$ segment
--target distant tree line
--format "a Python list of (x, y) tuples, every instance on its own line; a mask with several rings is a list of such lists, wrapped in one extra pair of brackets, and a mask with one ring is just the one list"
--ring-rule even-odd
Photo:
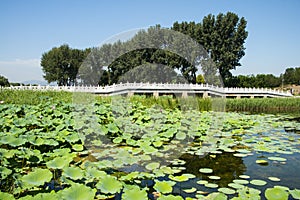
[(300, 67), (297, 67), (293, 68), (287, 68), (284, 73), (279, 76), (276, 76), (272, 74), (267, 74), (247, 75), (243, 75), (233, 76), (229, 79), (228, 80), (228, 87), (243, 87), (268, 88), (272, 88), (279, 87), (285, 85), (300, 85)]
[[(205, 49), (205, 53), (194, 54), (193, 52), (187, 56), (178, 55), (163, 48), (149, 48), (149, 46), (154, 46), (167, 47), (171, 44), (166, 42), (165, 38), (171, 38), (172, 42), (180, 44), (180, 39), (176, 38), (172, 38), (172, 35), (165, 35), (159, 38), (160, 25), (151, 27), (147, 30), (138, 32), (133, 38), (128, 41), (123, 42), (119, 41), (113, 44), (105, 44), (99, 48), (91, 48), (83, 50), (73, 49), (66, 45), (55, 47), (42, 55), (41, 64), (45, 79), (50, 83), (55, 81), (60, 85), (71, 85), (76, 84), (76, 76), (81, 65), (88, 66), (81, 69), (80, 75), (84, 84), (95, 83), (95, 81), (100, 85), (112, 84), (121, 81), (125, 74), (130, 71), (136, 73), (129, 76), (132, 77), (137, 75), (142, 76), (139, 70), (131, 70), (139, 66), (151, 66), (148, 74), (154, 75), (153, 70), (160, 68), (157, 66), (167, 66), (181, 74), (171, 74), (169, 78), (173, 81), (178, 82), (184, 80), (190, 83), (197, 83), (197, 65), (209, 66), (214, 69), (203, 68), (205, 73), (213, 74), (215, 69), (225, 83), (233, 76), (230, 71), (241, 65), (238, 61), (245, 55), (245, 51), (244, 43), (248, 35), (246, 28), (247, 23), (244, 17), (240, 18), (234, 13), (229, 12), (225, 14), (220, 13), (216, 16), (210, 14), (203, 18), (202, 22), (175, 22), (169, 30), (177, 31), (190, 37)], [(141, 48), (131, 51), (132, 47), (139, 44), (145, 44), (147, 48)], [(189, 44), (180, 46), (182, 51), (189, 51)], [(199, 57), (205, 58), (205, 62), (199, 63)], [(164, 70), (170, 70), (165, 67), (159, 74), (165, 74)], [(212, 77), (204, 76), (207, 82), (209, 79), (214, 80)], [(207, 55), (214, 63), (213, 67), (211, 63), (206, 57)], [(150, 80), (146, 76), (144, 71), (143, 79)], [(87, 55), (92, 52), (92, 56), (85, 59)], [(110, 58), (103, 58), (103, 55), (109, 55)], [(159, 77), (152, 77), (154, 79), (157, 81)], [(112, 57), (117, 59), (110, 62)], [(90, 77), (83, 77), (86, 75)]]

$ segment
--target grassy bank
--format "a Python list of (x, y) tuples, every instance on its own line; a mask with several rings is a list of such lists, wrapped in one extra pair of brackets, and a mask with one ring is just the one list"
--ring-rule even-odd
[[(158, 98), (142, 96), (133, 96), (128, 99), (131, 101), (137, 101), (145, 106), (150, 107), (157, 104), (165, 109), (186, 109), (187, 107), (191, 107), (200, 111), (207, 111), (211, 110), (224, 111), (222, 110), (230, 111), (258, 113), (300, 113), (300, 98), (274, 98), (240, 99), (227, 99), (191, 98), (193, 97), (185, 98), (179, 98), (175, 99), (170, 96), (162, 96)], [(16, 104), (23, 105), (21, 104), (35, 105), (47, 102), (55, 102), (59, 101), (61, 102), (72, 103), (75, 99), (80, 97), (80, 95), (75, 95), (71, 92), (41, 91), (35, 91), (25, 90), (21, 91), (13, 90), (0, 90), (0, 100), (7, 104)], [(112, 97), (104, 97), (96, 96), (95, 98), (97, 102), (109, 102), (115, 103)]]

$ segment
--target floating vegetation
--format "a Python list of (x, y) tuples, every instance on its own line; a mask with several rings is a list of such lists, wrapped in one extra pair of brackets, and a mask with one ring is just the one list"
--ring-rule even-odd
[[(299, 170), (300, 124), (284, 115), (265, 114), (261, 115), (251, 115), (239, 113), (188, 110), (181, 111), (174, 103), (172, 107), (144, 103), (140, 98), (131, 99), (121, 98), (116, 100), (99, 100), (91, 106), (65, 102), (43, 100), (42, 103), (34, 102), (30, 104), (0, 104), (0, 162), (1, 186), (0, 199), (117, 199), (140, 200), (149, 198), (166, 199), (215, 199), (237, 199), (258, 198), (276, 199), (276, 194), (281, 198), (299, 199), (299, 180), (294, 177)], [(273, 186), (278, 181), (284, 186)]]

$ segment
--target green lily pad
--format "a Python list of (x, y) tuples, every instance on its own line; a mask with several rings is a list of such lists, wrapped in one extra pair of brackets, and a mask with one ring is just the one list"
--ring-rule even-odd
[(175, 184), (175, 182), (169, 181), (156, 181), (155, 186), (154, 184), (154, 188), (155, 190), (164, 194), (171, 193), (173, 189), (173, 187)]
[(240, 175), (239, 177), (243, 179), (250, 179), (250, 176), (246, 175)]
[(121, 199), (132, 200), (144, 200), (148, 198), (147, 196), (147, 192), (145, 190), (141, 190), (138, 186), (132, 186), (134, 187), (126, 188), (125, 187), (124, 192), (122, 196), (123, 198)]
[(186, 176), (180, 175), (182, 176), (176, 176), (170, 175), (169, 178), (174, 181), (178, 182), (182, 182), (187, 181), (190, 179)]
[(232, 189), (228, 188), (218, 188), (218, 191), (228, 195), (231, 195), (236, 193), (236, 191)]
[(296, 199), (300, 199), (300, 190), (298, 189), (293, 189), (295, 190), (291, 190), (289, 191), (293, 198)]
[(267, 188), (265, 191), (265, 196), (267, 199), (268, 200), (287, 200), (289, 195), (290, 194), (286, 191), (280, 188)]
[(267, 165), (268, 163), (268, 161), (266, 160), (256, 160), (256, 163), (262, 165)]
[(222, 178), (218, 176), (208, 176), (209, 179), (216, 180), (220, 180)]
[(68, 160), (70, 160), (65, 158), (67, 157), (57, 157), (52, 160), (47, 162), (46, 164), (48, 168), (57, 169), (61, 169), (69, 165), (69, 164)]
[(233, 156), (238, 157), (244, 157), (248, 156), (248, 154), (240, 153), (237, 153), (233, 154)]
[(96, 193), (96, 189), (93, 189), (82, 184), (75, 183), (69, 188), (62, 190), (61, 192), (63, 199), (68, 200), (89, 200), (94, 199), (95, 193)]
[(180, 140), (184, 140), (186, 138), (186, 134), (183, 132), (178, 132), (176, 135), (176, 139)]
[(214, 192), (210, 194), (204, 199), (211, 200), (226, 200), (229, 198), (223, 193), (218, 192)]
[(240, 184), (234, 183), (229, 183), (228, 186), (233, 188), (236, 189), (240, 189), (245, 187), (245, 186)]
[(211, 173), (214, 171), (212, 169), (208, 168), (201, 168), (198, 170), (202, 173)]
[(249, 181), (247, 180), (240, 179), (237, 179), (233, 180), (234, 183), (244, 185), (249, 184)]
[(107, 175), (100, 179), (100, 180), (96, 185), (97, 188), (100, 189), (101, 192), (107, 194), (109, 193), (114, 194), (121, 191), (122, 186), (121, 182), (118, 181), (115, 177), (108, 175)]
[(197, 189), (193, 187), (189, 189), (183, 189), (184, 192), (189, 193), (193, 193), (197, 191)]
[(159, 168), (160, 164), (161, 163), (156, 162), (152, 162), (152, 163), (147, 164), (145, 168), (146, 168), (146, 169), (151, 171)]
[(67, 167), (63, 169), (63, 175), (70, 178), (74, 180), (78, 180), (83, 178), (84, 174), (83, 170), (82, 170), (78, 167)]
[(275, 177), (268, 177), (268, 179), (275, 182), (279, 182), (281, 180), (279, 178)]
[(12, 170), (9, 169), (5, 167), (0, 167), (1, 178), (4, 179), (12, 173)]
[(204, 185), (205, 187), (212, 188), (218, 188), (218, 184), (212, 183), (208, 183)]
[(200, 180), (196, 182), (198, 183), (196, 184), (204, 185), (208, 183), (208, 181), (206, 180)]
[(161, 196), (156, 200), (185, 200), (180, 196), (169, 195), (165, 196), (167, 195), (163, 195)]
[(285, 162), (287, 159), (286, 158), (278, 157), (268, 157), (269, 160), (281, 162)]
[(3, 192), (0, 191), (0, 199), (7, 200), (15, 200), (14, 196), (11, 194)]
[(250, 184), (258, 186), (263, 186), (267, 184), (267, 182), (266, 181), (254, 179), (255, 180), (251, 180), (250, 183)]
[(72, 150), (73, 149), (76, 151), (82, 151), (84, 149), (83, 145), (79, 144), (75, 144), (72, 146)]
[(46, 182), (50, 182), (51, 178), (52, 180), (52, 175), (51, 171), (47, 169), (42, 169), (38, 168), (36, 169), (28, 174), (28, 175), (23, 176), (22, 179), (23, 182), (33, 186), (38, 186), (42, 185)]
[(289, 191), (289, 188), (285, 186), (275, 185), (274, 188), (278, 188), (284, 190)]

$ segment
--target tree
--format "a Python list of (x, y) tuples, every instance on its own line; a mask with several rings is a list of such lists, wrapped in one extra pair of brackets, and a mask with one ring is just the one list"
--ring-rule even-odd
[(234, 69), (238, 66), (242, 66), (239, 62), (240, 60), (245, 54), (244, 49), (245, 51), (244, 43), (248, 35), (246, 28), (247, 23), (244, 17), (240, 18), (234, 13), (229, 12), (226, 14), (219, 13), (216, 17), (210, 14), (203, 19), (202, 23), (188, 22), (190, 23), (184, 22), (180, 23), (176, 22), (173, 25), (172, 29), (181, 32), (190, 36), (196, 40), (201, 44), (208, 53), (211, 58), (217, 66), (221, 77), (226, 85), (227, 84), (226, 80), (232, 76), (230, 70)]
[(0, 76), (0, 86), (5, 87), (10, 86), (10, 84), (7, 78), (1, 75)]
[(202, 74), (198, 74), (200, 75), (197, 75), (196, 79), (196, 83), (199, 84), (204, 84), (205, 82), (204, 76)]
[[(124, 80), (124, 75), (129, 72), (130, 81), (133, 81), (133, 74), (138, 74), (138, 80), (149, 81), (152, 77), (153, 81), (175, 82), (179, 82), (183, 82), (196, 83), (197, 62), (204, 56), (203, 54), (204, 50), (195, 48), (199, 46), (196, 42), (186, 35), (167, 29), (163, 29), (158, 25), (145, 30), (140, 31), (132, 38), (125, 42), (118, 41), (112, 44), (106, 44), (98, 48), (94, 48), (83, 64), (83, 66), (79, 71), (79, 76), (83, 84), (102, 85), (117, 83)], [(134, 68), (144, 65), (144, 68), (134, 69)], [(172, 69), (169, 69), (161, 66), (167, 66)], [(162, 73), (163, 72), (171, 73), (167, 75)], [(162, 77), (169, 77), (163, 80)], [(156, 71), (159, 73), (149, 73)], [(178, 72), (181, 75), (177, 76)]]
[(50, 50), (42, 55), (41, 63), (42, 69), (45, 74), (44, 77), (48, 82), (48, 83), (56, 81), (58, 85), (62, 86), (63, 85), (68, 86), (76, 84), (76, 78), (79, 68), (88, 53), (89, 53), (90, 49), (82, 50), (74, 49), (70, 48), (67, 44), (64, 44), (59, 47), (55, 47)]
[(286, 69), (284, 75), (283, 73), (284, 83), (287, 84), (295, 84), (300, 85), (300, 67), (295, 67), (297, 68), (288, 68)]

